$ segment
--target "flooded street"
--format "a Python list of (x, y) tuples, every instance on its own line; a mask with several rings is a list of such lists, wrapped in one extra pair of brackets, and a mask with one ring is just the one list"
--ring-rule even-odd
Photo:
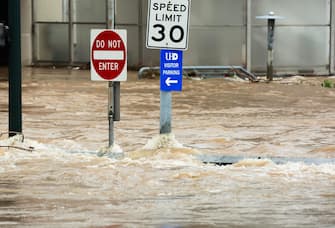
[(183, 92), (173, 93), (172, 128), (175, 140), (170, 143), (168, 148), (161, 148), (155, 140), (159, 132), (159, 78), (138, 80), (135, 72), (129, 73), (127, 82), (121, 83), (121, 121), (115, 123), (115, 140), (124, 152), (124, 157), (116, 159), (110, 156), (98, 156), (99, 150), (108, 145), (108, 126), (107, 111), (108, 95), (107, 82), (91, 82), (89, 71), (58, 69), (47, 69), (25, 68), (23, 72), (23, 137), (7, 139), (8, 123), (8, 82), (0, 79), (0, 134), (0, 191), (0, 227), (216, 227), (335, 227), (335, 164), (307, 164), (300, 162), (291, 162), (279, 165), (267, 159), (256, 160), (246, 159), (231, 166), (219, 166), (204, 163), (196, 156), (203, 154), (243, 156), (248, 157), (335, 158), (335, 88), (321, 88), (324, 78), (290, 77), (268, 83), (252, 83), (222, 79), (208, 79), (204, 80), (184, 79)]

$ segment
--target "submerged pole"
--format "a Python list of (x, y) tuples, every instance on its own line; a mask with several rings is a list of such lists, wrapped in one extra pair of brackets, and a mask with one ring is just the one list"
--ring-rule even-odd
[(171, 112), (172, 108), (171, 106), (172, 100), (172, 96), (171, 92), (167, 92), (161, 91), (160, 94), (160, 134), (167, 134), (171, 133)]
[(21, 35), (20, 12), (20, 0), (8, 0), (8, 11), (9, 19), (8, 17), (9, 27), (9, 40), (10, 38), (9, 47), (9, 60), (8, 62), (9, 82), (9, 137), (14, 136), (18, 133), (22, 133), (22, 85), (21, 52)]
[(108, 113), (109, 129), (109, 147), (113, 147), (114, 143), (114, 121), (120, 121), (120, 82), (116, 81), (117, 82), (109, 82), (109, 109)]
[(108, 82), (108, 93), (109, 97), (108, 102), (108, 113), (109, 131), (109, 142), (108, 147), (112, 147), (114, 144), (114, 129), (113, 106), (113, 84), (112, 82)]
[[(118, 82), (113, 82), (109, 81), (108, 84), (109, 101), (108, 102), (108, 111), (109, 131), (109, 147), (113, 147), (114, 143), (114, 121), (118, 121), (119, 119), (119, 113), (116, 111), (119, 111), (119, 108), (116, 108), (116, 105), (119, 105), (120, 102), (116, 99), (120, 99), (120, 83)], [(108, 28), (113, 29), (115, 29), (115, 0), (108, 0), (108, 7), (107, 11), (108, 17)]]

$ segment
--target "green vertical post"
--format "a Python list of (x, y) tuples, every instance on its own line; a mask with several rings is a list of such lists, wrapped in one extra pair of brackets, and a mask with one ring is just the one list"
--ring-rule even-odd
[(21, 74), (22, 76), (21, 61), (21, 36), (20, 13), (20, 0), (8, 0), (8, 13), (9, 35), (9, 59), (8, 63), (9, 79), (9, 129), (10, 133), (9, 136), (13, 136), (17, 133), (22, 133), (22, 81)]

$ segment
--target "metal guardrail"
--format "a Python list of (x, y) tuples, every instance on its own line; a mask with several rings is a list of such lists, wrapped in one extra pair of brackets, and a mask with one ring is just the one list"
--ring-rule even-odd
[[(248, 71), (244, 68), (241, 66), (184, 66), (183, 69), (183, 73), (184, 75), (193, 76), (200, 76), (204, 78), (210, 78), (225, 77), (227, 74), (232, 73), (245, 80), (247, 79), (251, 81), (252, 82), (257, 82), (259, 81), (256, 75)], [(138, 79), (143, 79), (146, 72), (150, 72), (159, 71), (161, 67), (143, 67), (139, 70), (138, 75)]]

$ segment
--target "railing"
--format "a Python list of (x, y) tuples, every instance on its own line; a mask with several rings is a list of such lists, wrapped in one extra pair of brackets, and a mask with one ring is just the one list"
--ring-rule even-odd
[[(199, 76), (203, 78), (211, 78), (224, 77), (232, 73), (237, 76), (245, 80), (249, 80), (252, 82), (258, 82), (258, 77), (241, 66), (185, 66), (184, 65), (183, 70), (184, 75), (193, 76)], [(160, 67), (143, 67), (139, 70), (138, 75), (138, 79), (142, 79), (144, 76), (145, 72), (150, 72), (159, 71)]]

